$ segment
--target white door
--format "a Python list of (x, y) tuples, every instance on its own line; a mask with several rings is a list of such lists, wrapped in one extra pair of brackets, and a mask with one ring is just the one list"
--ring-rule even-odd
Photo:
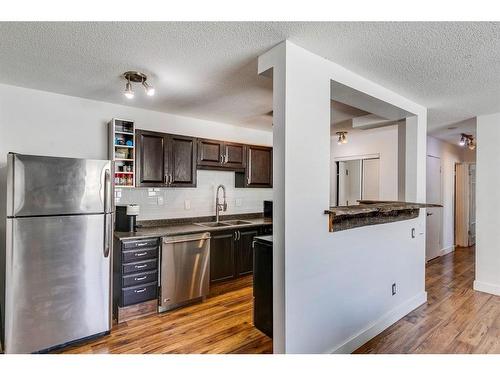
[(338, 205), (341, 206), (356, 205), (361, 198), (361, 160), (339, 161), (339, 172), (338, 176), (339, 180), (339, 200)]
[(363, 167), (362, 190), (362, 200), (379, 200), (379, 188), (380, 184), (379, 177), (379, 159), (364, 159), (363, 162)]
[(470, 164), (469, 167), (469, 220), (468, 241), (468, 245), (471, 246), (475, 244), (475, 234), (476, 206), (475, 204), (476, 200), (476, 164)]
[[(430, 260), (439, 256), (441, 248), (441, 230), (442, 222), (441, 218), (442, 212), (442, 208), (427, 208), (426, 227), (426, 260)], [(441, 204), (441, 159), (433, 156), (427, 156), (427, 175), (426, 198), (426, 203), (437, 204)]]

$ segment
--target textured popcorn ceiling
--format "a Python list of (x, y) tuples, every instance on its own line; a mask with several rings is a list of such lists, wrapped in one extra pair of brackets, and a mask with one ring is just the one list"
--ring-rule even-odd
[[(500, 23), (494, 23), (249, 23), (92, 23), (0, 23), (0, 82), (81, 97), (185, 115), (244, 126), (270, 129), (272, 118), (268, 113), (272, 108), (271, 80), (256, 76), (257, 56), (286, 39), (335, 62), (428, 108), (430, 130), (482, 114), (500, 112)], [(158, 94), (155, 98), (146, 97), (138, 86), (135, 100), (129, 101), (122, 96), (124, 84), (119, 74), (132, 69), (141, 70), (149, 74)]]

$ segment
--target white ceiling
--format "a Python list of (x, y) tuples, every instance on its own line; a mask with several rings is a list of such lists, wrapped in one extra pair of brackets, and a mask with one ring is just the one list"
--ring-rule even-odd
[(471, 118), (466, 120), (451, 124), (447, 126), (439, 128), (434, 129), (429, 132), (429, 135), (442, 140), (446, 142), (451, 143), (456, 145), (460, 140), (462, 132), (463, 133), (475, 136), (476, 138), (476, 118)]
[[(0, 82), (76, 96), (252, 127), (270, 129), (271, 123), (272, 96), (270, 80), (256, 76), (257, 57), (281, 41), (287, 39), (429, 108), (429, 126), (431, 130), (483, 114), (500, 112), (500, 23), (393, 23), (284, 22), (181, 23), (0, 23)], [(125, 83), (119, 78), (122, 72), (136, 69), (146, 72), (158, 95), (151, 99), (138, 90), (134, 101), (129, 101), (121, 94)]]

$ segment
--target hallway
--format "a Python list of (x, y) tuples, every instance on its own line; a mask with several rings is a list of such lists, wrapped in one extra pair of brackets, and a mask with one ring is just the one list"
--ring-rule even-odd
[(473, 246), (469, 248), (457, 248), (454, 252), (430, 261), (426, 267), (426, 290), (428, 294), (428, 302), (415, 310), (355, 351), (362, 354), (375, 353), (395, 354), (400, 353), (430, 353), (434, 354), (445, 353), (500, 353), (500, 297), (472, 290), (475, 268), (475, 251)]

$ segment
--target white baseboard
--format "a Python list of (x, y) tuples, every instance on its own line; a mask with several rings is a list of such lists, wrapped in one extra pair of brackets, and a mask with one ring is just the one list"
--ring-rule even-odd
[(364, 344), (412, 311), (423, 304), (427, 302), (427, 292), (422, 292), (399, 305), (385, 314), (378, 320), (356, 335), (352, 337), (332, 351), (330, 352), (333, 354), (347, 354), (351, 353)]
[(493, 284), (479, 281), (475, 280), (473, 284), (473, 286), (474, 290), (491, 294), (496, 295), (500, 295), (500, 285)]
[(455, 250), (455, 246), (453, 244), (452, 246), (445, 248), (441, 249), (439, 255), (440, 256), (446, 255), (446, 254), (450, 253)]

